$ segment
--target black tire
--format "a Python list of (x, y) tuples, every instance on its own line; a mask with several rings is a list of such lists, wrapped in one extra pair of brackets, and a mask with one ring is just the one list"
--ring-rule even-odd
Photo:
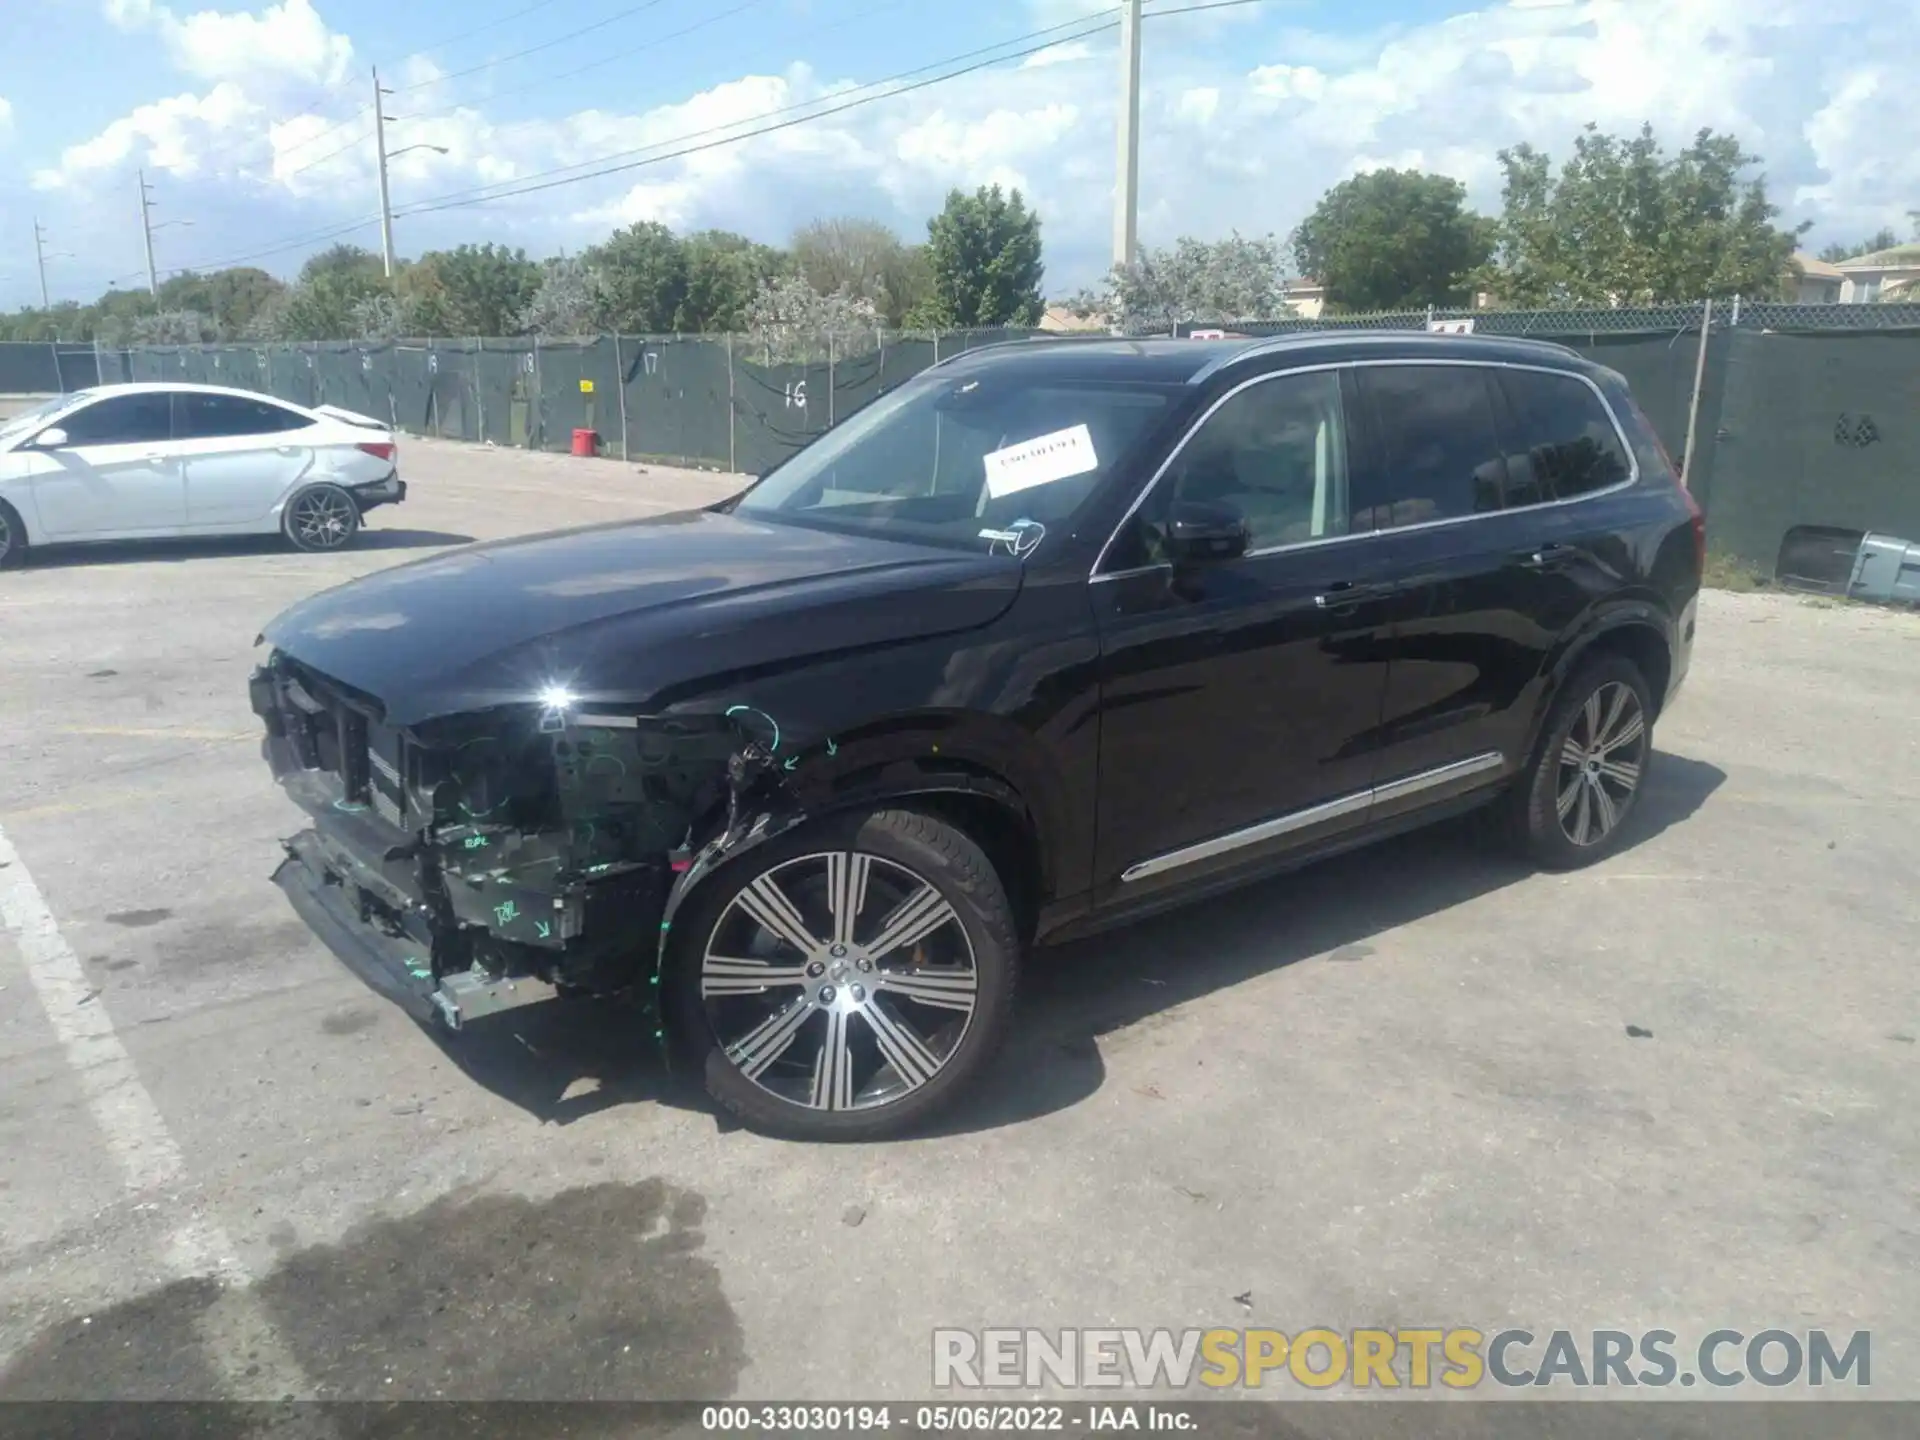
[(1518, 780), (1506, 806), (1509, 833), (1524, 854), (1547, 869), (1566, 870), (1592, 864), (1617, 850), (1627, 836), (1645, 784), (1652, 752), (1652, 706), (1648, 686), (1638, 667), (1620, 655), (1603, 655), (1580, 667), (1561, 689), (1550, 710), (1529, 769)]
[(302, 489), (287, 502), (283, 520), (283, 531), (290, 544), (297, 549), (310, 552), (329, 552), (346, 548), (358, 533), (362, 519), (357, 500), (342, 487), (331, 483), (320, 483)]
[(4, 501), (0, 501), (0, 569), (12, 568), (23, 563), (27, 547), (27, 538), (24, 525), (16, 511)]
[[(665, 1006), (676, 1052), (699, 1073), (714, 1100), (756, 1131), (803, 1141), (864, 1141), (909, 1131), (956, 1098), (981, 1072), (1006, 1034), (1021, 958), (1015, 920), (1003, 883), (978, 845), (951, 824), (911, 810), (882, 810), (829, 817), (768, 843), (721, 870), (675, 917), (667, 955)], [(761, 920), (768, 885), (789, 900), (807, 950)], [(833, 896), (857, 893), (847, 926), (836, 926)], [(764, 965), (780, 977), (764, 986), (753, 968)], [(912, 937), (887, 945), (888, 932)]]

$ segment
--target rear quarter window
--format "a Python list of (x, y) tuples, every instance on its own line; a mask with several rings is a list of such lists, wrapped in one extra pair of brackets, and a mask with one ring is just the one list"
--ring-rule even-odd
[(1608, 409), (1593, 386), (1575, 375), (1506, 368), (1496, 375), (1505, 403), (1502, 444), (1507, 456), (1507, 506), (1571, 499), (1618, 485), (1630, 477), (1633, 466)]

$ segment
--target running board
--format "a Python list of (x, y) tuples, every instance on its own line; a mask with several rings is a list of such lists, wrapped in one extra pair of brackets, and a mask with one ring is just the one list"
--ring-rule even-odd
[(1488, 772), (1505, 768), (1505, 757), (1498, 752), (1485, 753), (1356, 792), (1144, 860), (1129, 867), (1121, 874), (1122, 883), (1133, 882), (1366, 810), (1376, 803), (1387, 803)]

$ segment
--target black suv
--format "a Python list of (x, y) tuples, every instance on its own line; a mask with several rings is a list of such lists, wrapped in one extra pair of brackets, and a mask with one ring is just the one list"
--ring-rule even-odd
[(312, 818), (275, 878), (334, 950), (418, 1016), (451, 1025), (552, 994), (638, 995), (648, 1031), (698, 1069), (718, 1101), (760, 1129), (811, 1139), (878, 1137), (918, 1121), (981, 1073), (1007, 1026), (1023, 948), (1117, 923), (1451, 813), (1486, 805), (1543, 865), (1578, 866), (1618, 846), (1644, 783), (1653, 723), (1688, 668), (1703, 555), (1703, 521), (1619, 376), (1555, 345), (1489, 338), (1348, 333), (1256, 341), (1022, 341), (953, 358), (871, 403), (738, 496), (708, 509), (471, 547), (369, 576), (291, 607), (265, 630), (274, 652), (251, 682), (275, 775)]

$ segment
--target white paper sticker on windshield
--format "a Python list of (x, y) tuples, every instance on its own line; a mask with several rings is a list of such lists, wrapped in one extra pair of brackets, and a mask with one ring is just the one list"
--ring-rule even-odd
[(987, 487), (990, 496), (997, 497), (1089, 472), (1099, 466), (1088, 426), (1081, 424), (1070, 428), (1045, 434), (1020, 444), (985, 454), (984, 461)]

